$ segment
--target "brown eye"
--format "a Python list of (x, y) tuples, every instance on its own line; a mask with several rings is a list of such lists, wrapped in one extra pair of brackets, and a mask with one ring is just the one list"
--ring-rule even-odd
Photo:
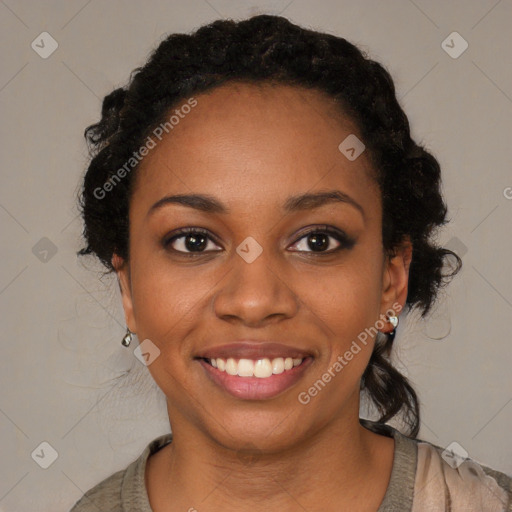
[(198, 253), (211, 252), (211, 250), (205, 250), (208, 248), (217, 247), (216, 246), (211, 239), (207, 231), (199, 228), (185, 228), (163, 242), (164, 247), (168, 248), (171, 247), (175, 251), (181, 253)]
[[(351, 248), (355, 244), (355, 240), (349, 237), (343, 232), (328, 226), (323, 227), (316, 227), (304, 233), (294, 245), (298, 252), (310, 252), (320, 254), (324, 253), (329, 254), (344, 249)], [(301, 241), (305, 239), (305, 243)]]

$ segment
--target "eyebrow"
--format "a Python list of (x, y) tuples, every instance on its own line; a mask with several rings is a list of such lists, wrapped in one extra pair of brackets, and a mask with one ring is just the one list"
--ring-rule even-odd
[[(290, 197), (284, 202), (283, 210), (287, 213), (315, 209), (333, 203), (340, 203), (352, 205), (365, 217), (365, 212), (360, 204), (347, 194), (338, 190), (329, 190), (312, 193), (307, 193)], [(217, 214), (229, 214), (231, 211), (228, 207), (214, 197), (206, 194), (181, 194), (166, 196), (159, 200), (149, 208), (148, 215), (165, 206), (173, 204), (177, 204), (195, 209), (206, 213)]]

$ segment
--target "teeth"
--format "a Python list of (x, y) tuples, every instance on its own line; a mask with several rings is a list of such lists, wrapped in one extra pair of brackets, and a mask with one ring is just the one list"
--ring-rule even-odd
[(267, 378), (274, 374), (279, 374), (301, 364), (303, 360), (302, 358), (285, 358), (280, 357), (272, 359), (266, 358), (256, 360), (248, 359), (241, 359), (237, 360), (233, 358), (223, 359), (222, 358), (208, 359), (209, 363), (220, 371), (224, 371), (230, 375), (237, 375), (241, 377), (248, 377)]
[(254, 376), (260, 378), (264, 378), (269, 377), (273, 374), (272, 365), (269, 359), (265, 358), (266, 359), (261, 359), (256, 361), (254, 365)]
[[(237, 373), (238, 375), (244, 377), (250, 377), (254, 375), (255, 371), (255, 365), (253, 361), (249, 359), (242, 359), (238, 362), (238, 366)], [(262, 361), (256, 361), (258, 362), (256, 363), (260, 362)], [(212, 362), (214, 361), (213, 359)]]
[(272, 373), (275, 374), (282, 374), (285, 368), (285, 363), (283, 358), (276, 358), (272, 360)]
[(228, 358), (226, 362), (226, 366), (225, 371), (230, 375), (237, 375), (238, 369), (238, 365), (235, 360), (236, 359), (230, 358)]

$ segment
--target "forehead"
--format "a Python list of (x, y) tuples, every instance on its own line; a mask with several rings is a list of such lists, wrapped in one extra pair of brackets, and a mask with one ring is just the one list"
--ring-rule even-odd
[[(333, 99), (318, 91), (280, 84), (267, 84), (231, 83), (195, 96), (197, 104), (185, 114), (181, 112), (179, 121), (156, 145), (140, 164), (138, 169), (135, 190), (149, 200), (173, 192), (189, 193), (198, 192), (221, 196), (227, 201), (247, 203), (249, 196), (253, 202), (263, 198), (278, 200), (286, 192), (286, 196), (314, 189), (317, 183), (320, 188), (338, 188), (359, 196), (376, 193), (374, 173), (364, 152), (355, 160), (351, 161), (339, 150), (339, 145), (349, 136), (361, 138), (354, 122), (345, 115)], [(169, 111), (169, 116), (180, 113), (180, 105)]]

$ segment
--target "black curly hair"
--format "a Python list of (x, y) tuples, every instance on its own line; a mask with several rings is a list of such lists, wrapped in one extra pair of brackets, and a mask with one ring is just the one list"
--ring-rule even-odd
[[(382, 197), (382, 230), (384, 250), (390, 255), (407, 238), (413, 243), (413, 255), (409, 273), (409, 285), (406, 303), (409, 309), (418, 308), (424, 317), (432, 307), (439, 290), (461, 268), (461, 259), (453, 252), (434, 243), (435, 230), (446, 222), (447, 209), (441, 194), (440, 165), (432, 155), (411, 139), (408, 120), (397, 100), (393, 81), (387, 70), (345, 39), (328, 34), (302, 28), (279, 16), (258, 15), (242, 21), (220, 20), (201, 27), (191, 34), (171, 34), (153, 51), (145, 65), (134, 70), (126, 88), (117, 88), (103, 99), (101, 120), (85, 129), (91, 160), (83, 181), (79, 204), (84, 223), (83, 234), (86, 244), (77, 255), (95, 254), (110, 272), (114, 271), (111, 259), (115, 252), (125, 261), (129, 258), (128, 211), (137, 166), (109, 189), (107, 201), (97, 193), (132, 156), (151, 132), (166, 119), (170, 110), (192, 96), (230, 82), (268, 83), (281, 84), (316, 90), (327, 95), (343, 107), (339, 110), (355, 122), (373, 166)], [(414, 438), (418, 435), (420, 413), (417, 395), (407, 379), (388, 361), (394, 337), (389, 335), (385, 341), (377, 343), (361, 380), (361, 390), (368, 395), (380, 414), (377, 427), (400, 413), (410, 436)], [(453, 257), (456, 263), (445, 265)]]

